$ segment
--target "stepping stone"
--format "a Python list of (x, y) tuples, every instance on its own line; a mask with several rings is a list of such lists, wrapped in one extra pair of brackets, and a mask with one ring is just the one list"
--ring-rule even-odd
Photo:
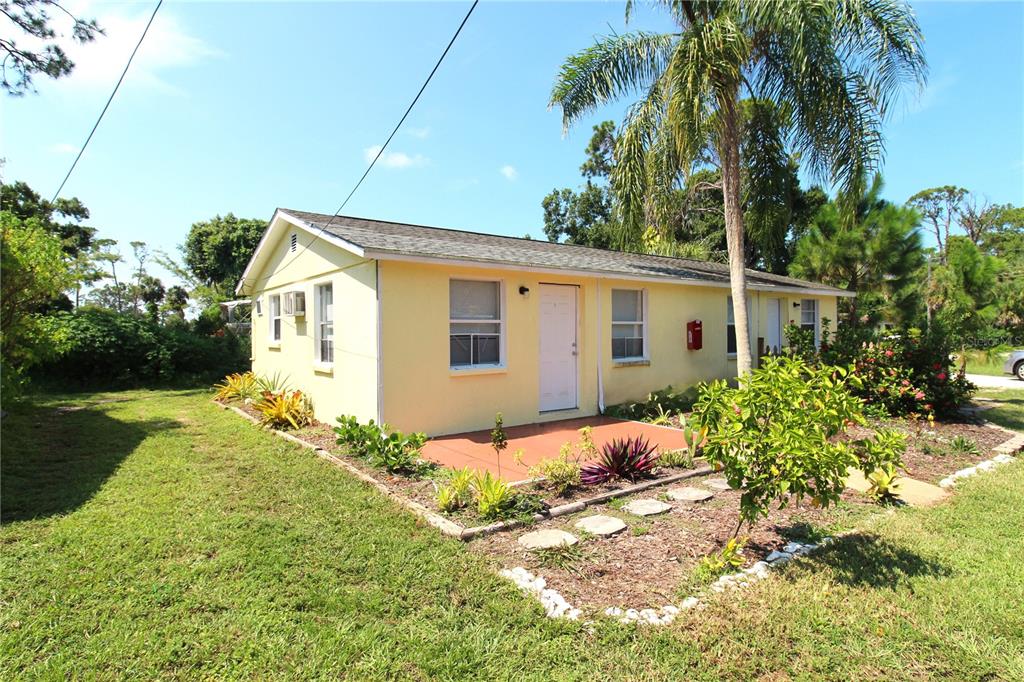
[(650, 516), (664, 513), (672, 509), (671, 505), (655, 499), (637, 499), (623, 506), (623, 510), (631, 514), (639, 516)]
[(575, 536), (567, 532), (556, 529), (544, 529), (525, 534), (518, 539), (518, 543), (529, 550), (548, 549), (563, 546), (570, 546), (575, 544), (579, 541)]
[(666, 493), (669, 498), (676, 501), (691, 502), (702, 502), (713, 498), (713, 493), (706, 490), (690, 487), (677, 488), (669, 489)]
[(626, 524), (620, 519), (604, 515), (595, 515), (587, 517), (581, 519), (574, 524), (574, 528), (599, 536), (609, 536), (622, 531), (626, 528)]
[(718, 478), (714, 478), (703, 481), (703, 484), (709, 488), (716, 491), (727, 491), (732, 489), (726, 479)]

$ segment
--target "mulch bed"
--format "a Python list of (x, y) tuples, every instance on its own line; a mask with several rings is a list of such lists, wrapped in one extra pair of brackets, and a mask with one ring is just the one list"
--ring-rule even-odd
[[(616, 508), (615, 504), (596, 505), (578, 514), (539, 522), (528, 528), (483, 537), (468, 544), (471, 550), (487, 557), (498, 568), (521, 566), (546, 579), (548, 586), (558, 591), (575, 607), (594, 615), (612, 605), (627, 608), (656, 608), (677, 602), (688, 595), (684, 589), (688, 577), (702, 557), (719, 550), (732, 536), (737, 525), (740, 491), (716, 492), (713, 499), (703, 503), (670, 502), (673, 510), (657, 516), (638, 517)], [(744, 529), (741, 535), (750, 536), (744, 554), (748, 566), (792, 540), (807, 540), (809, 530), (830, 528), (852, 515), (871, 513), (880, 509), (854, 492), (846, 492), (838, 508), (824, 510), (805, 504), (772, 511), (751, 530)], [(566, 567), (544, 563), (538, 556), (518, 544), (517, 539), (525, 533), (542, 528), (562, 529), (579, 537), (579, 558)], [(595, 514), (602, 514), (624, 519), (627, 529), (609, 538), (587, 537), (572, 526), (578, 519)], [(657, 497), (664, 489), (655, 489), (628, 498)], [(707, 477), (689, 479), (678, 484), (696, 487)]]
[[(533, 523), (528, 527), (477, 538), (469, 544), (469, 549), (489, 559), (498, 569), (522, 566), (543, 577), (575, 607), (595, 614), (611, 605), (626, 608), (658, 608), (687, 596), (688, 578), (701, 558), (719, 550), (732, 536), (738, 520), (740, 491), (715, 492), (713, 500), (696, 504), (673, 502), (671, 511), (657, 516), (638, 517), (621, 510), (616, 500), (593, 506), (579, 513)], [(992, 457), (991, 449), (1009, 438), (1004, 432), (966, 418), (960, 421), (926, 422), (897, 419), (874, 422), (867, 428), (854, 427), (843, 437), (859, 439), (879, 428), (894, 428), (908, 434), (908, 448), (904, 457), (905, 475), (934, 483), (959, 469)], [(815, 541), (813, 536), (853, 527), (857, 519), (878, 512), (880, 508), (856, 492), (846, 490), (839, 505), (830, 509), (794, 504), (773, 511), (745, 534), (749, 537), (744, 554), (748, 566), (792, 540)], [(431, 509), (436, 509), (434, 498), (446, 475), (440, 468), (421, 478), (390, 474), (352, 456), (336, 443), (336, 435), (328, 424), (318, 422), (291, 433), (343, 459), (399, 493)], [(547, 561), (517, 544), (521, 534), (543, 528), (558, 528), (579, 536), (580, 543), (557, 562)], [(521, 486), (522, 491), (539, 495), (552, 507), (630, 486), (633, 482), (619, 481), (597, 486), (577, 488), (560, 497), (538, 483)], [(573, 522), (596, 513), (623, 518), (628, 529), (610, 538), (590, 537), (574, 528)], [(702, 481), (716, 474), (695, 477), (630, 495), (628, 499), (661, 497), (669, 487), (700, 486)], [(953, 451), (948, 444), (959, 435), (978, 445), (978, 456)], [(470, 507), (449, 517), (467, 527), (486, 524)], [(256, 417), (253, 407), (234, 401), (235, 406)], [(662, 469), (661, 476), (679, 473), (682, 469)]]
[[(857, 427), (848, 430), (847, 437), (860, 438), (870, 435), (873, 429), (884, 428), (896, 429), (908, 436), (907, 449), (903, 457), (905, 475), (925, 482), (936, 483), (956, 471), (976, 464), (993, 456), (992, 449), (1010, 438), (1004, 431), (990, 427), (969, 418), (958, 420), (936, 421), (930, 425), (927, 421), (917, 421), (905, 419), (891, 419), (872, 423), (872, 429)], [(978, 454), (961, 453), (952, 449), (949, 444), (958, 436), (965, 438), (976, 444), (979, 450)]]

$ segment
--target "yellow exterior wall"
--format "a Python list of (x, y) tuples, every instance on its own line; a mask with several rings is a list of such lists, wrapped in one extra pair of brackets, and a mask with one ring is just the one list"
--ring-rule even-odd
[[(331, 425), (340, 414), (355, 415), (363, 421), (378, 418), (376, 261), (360, 258), (323, 240), (316, 240), (303, 252), (301, 246), (311, 241), (305, 233), (299, 233), (299, 249), (294, 253), (289, 250), (290, 231), (286, 231), (277, 242), (263, 247), (272, 250), (272, 256), (262, 271), (250, 274), (256, 282), (253, 298), (261, 298), (262, 315), (253, 314), (252, 327), (253, 372), (267, 376), (278, 373), (286, 377), (290, 386), (302, 390), (312, 398), (317, 419)], [(334, 333), (334, 361), (331, 367), (316, 366), (316, 311), (315, 286), (329, 282), (333, 285)], [(269, 296), (299, 290), (306, 293), (306, 317), (283, 316), (280, 344), (270, 343), (270, 317)]]
[[(598, 414), (598, 362), (600, 356), (605, 406), (640, 398), (670, 384), (680, 389), (708, 379), (735, 375), (735, 362), (726, 356), (727, 288), (643, 282), (388, 260), (380, 262), (382, 383), (383, 418), (397, 428), (435, 435), (490, 428), (496, 412), (502, 412), (507, 426)], [(503, 284), (505, 367), (500, 369), (452, 370), (449, 365), (449, 280), (453, 278), (500, 280)], [(578, 409), (539, 413), (539, 293), (541, 283), (578, 285)], [(611, 292), (613, 288), (646, 289), (647, 297), (649, 363), (619, 364), (611, 358)], [(791, 306), (805, 296), (751, 291), (751, 300), (754, 349), (757, 336), (763, 336), (767, 297), (782, 297), (782, 325), (799, 318), (799, 310)], [(684, 325), (695, 318), (703, 321), (703, 350), (687, 351)], [(821, 316), (835, 320), (836, 297), (817, 297)], [(523, 296), (518, 291), (522, 285), (531, 290)], [(598, 324), (599, 296), (601, 320)]]

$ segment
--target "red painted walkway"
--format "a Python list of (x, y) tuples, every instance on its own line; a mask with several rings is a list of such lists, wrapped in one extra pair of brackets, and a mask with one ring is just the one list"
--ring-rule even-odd
[[(685, 445), (681, 431), (675, 428), (599, 416), (536, 424), (506, 427), (508, 446), (501, 456), (501, 476), (512, 481), (527, 479), (527, 469), (543, 458), (557, 457), (563, 443), (579, 441), (579, 428), (592, 426), (592, 438), (599, 449), (607, 442), (617, 438), (642, 436), (661, 451), (684, 449)], [(474, 432), (437, 437), (428, 441), (420, 452), (424, 458), (450, 468), (467, 467), (499, 474), (497, 459), (491, 444), (490, 429)], [(523, 450), (522, 465), (517, 465), (512, 456), (519, 449)]]

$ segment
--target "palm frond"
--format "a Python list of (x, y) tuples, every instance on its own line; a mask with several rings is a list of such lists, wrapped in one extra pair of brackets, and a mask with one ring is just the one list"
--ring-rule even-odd
[(599, 38), (595, 44), (568, 58), (561, 68), (552, 91), (549, 106), (562, 108), (564, 129), (568, 130), (571, 124), (597, 107), (623, 96), (644, 92), (661, 76), (671, 55), (675, 37), (669, 34), (635, 32), (622, 35), (615, 35)]

